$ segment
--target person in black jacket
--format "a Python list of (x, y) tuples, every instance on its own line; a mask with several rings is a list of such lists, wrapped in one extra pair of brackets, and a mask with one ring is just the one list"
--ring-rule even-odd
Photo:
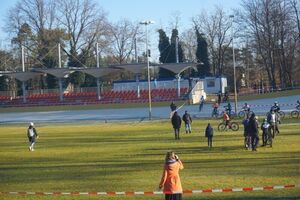
[(251, 136), (251, 141), (252, 151), (256, 151), (257, 146), (259, 141), (258, 132), (258, 124), (256, 119), (255, 118), (255, 114), (253, 113), (250, 117), (249, 119), (248, 126), (249, 135)]
[(175, 111), (177, 107), (174, 102), (173, 100), (170, 105), (170, 107), (171, 111)]
[(208, 141), (208, 147), (211, 148), (212, 148), (212, 143), (213, 133), (213, 129), (210, 123), (208, 123), (208, 124), (205, 131), (205, 137), (207, 137)]
[(172, 125), (174, 129), (175, 136), (175, 140), (179, 140), (180, 138), (179, 133), (180, 135), (181, 120), (180, 116), (178, 115), (177, 110), (172, 117), (171, 120)]

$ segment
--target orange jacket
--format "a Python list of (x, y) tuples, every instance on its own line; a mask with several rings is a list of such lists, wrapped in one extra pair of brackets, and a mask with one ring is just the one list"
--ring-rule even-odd
[(159, 185), (161, 189), (163, 186), (163, 191), (165, 194), (182, 193), (182, 188), (180, 179), (179, 174), (179, 170), (183, 169), (184, 168), (182, 162), (179, 160), (175, 162), (170, 164), (165, 164), (164, 169), (161, 180)]

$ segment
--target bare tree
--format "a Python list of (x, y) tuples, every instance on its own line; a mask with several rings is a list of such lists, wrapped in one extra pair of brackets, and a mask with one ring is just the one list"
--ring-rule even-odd
[(184, 32), (183, 32), (181, 36), (182, 46), (184, 51), (184, 55), (185, 55), (187, 60), (189, 61), (193, 61), (196, 60), (196, 56), (197, 40), (196, 36), (195, 31), (194, 29), (189, 29)]
[(230, 29), (232, 25), (231, 21), (228, 15), (226, 15), (223, 9), (219, 7), (216, 7), (214, 12), (209, 15), (204, 11), (199, 15), (193, 18), (193, 22), (195, 27), (197, 27), (199, 32), (205, 34), (206, 36), (212, 63), (213, 75), (222, 75), (224, 66), (224, 54), (231, 42)]
[(100, 43), (100, 47), (105, 48), (106, 43), (104, 41), (103, 37), (106, 37), (107, 33), (107, 29), (108, 23), (106, 17), (106, 13), (92, 0), (62, 0), (57, 2), (59, 10), (58, 20), (61, 24), (61, 27), (65, 28), (70, 38), (69, 39), (70, 56), (75, 57), (83, 50), (86, 52), (90, 52), (95, 46), (96, 42)]
[(297, 26), (294, 19), (296, 15), (292, 15), (293, 1), (275, 0), (253, 0), (249, 1), (243, 1), (243, 6), (245, 10), (244, 14), (241, 17), (246, 24), (248, 33), (247, 37), (252, 37), (254, 40), (254, 45), (258, 54), (257, 58), (259, 63), (263, 63), (264, 68), (267, 75), (270, 87), (276, 88), (279, 83), (281, 87), (285, 87), (291, 85), (293, 81), (293, 69), (295, 65), (294, 62), (296, 54), (295, 50), (299, 33), (297, 30)]
[(136, 44), (140, 41), (141, 41), (141, 32), (139, 29), (138, 23), (133, 23), (128, 20), (124, 19), (110, 26), (111, 40), (111, 52), (114, 56), (115, 59), (117, 63), (121, 64), (126, 63), (132, 54)]

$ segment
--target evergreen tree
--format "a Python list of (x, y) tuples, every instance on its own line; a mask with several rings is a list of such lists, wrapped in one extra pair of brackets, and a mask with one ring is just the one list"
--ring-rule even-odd
[[(169, 61), (170, 48), (171, 48), (170, 44), (169, 39), (164, 31), (165, 30), (160, 29), (158, 30), (159, 36), (159, 45), (158, 45), (160, 53), (159, 61), (162, 63), (168, 63)], [(169, 71), (165, 69), (160, 69), (159, 72), (159, 77), (160, 77), (164, 78), (173, 76), (172, 72)]]
[(206, 39), (203, 36), (203, 34), (199, 33), (198, 29), (196, 28), (197, 46), (196, 55), (197, 61), (201, 63), (197, 65), (198, 75), (198, 76), (202, 77), (209, 76), (211, 75), (210, 71), (211, 69), (208, 56), (208, 52)]
[[(170, 54), (168, 58), (169, 58), (168, 63), (176, 63), (176, 38), (178, 38), (178, 31), (177, 29), (173, 29), (172, 31), (171, 42)], [(182, 46), (180, 42), (178, 40), (178, 58), (179, 64), (181, 61), (182, 63), (184, 58)]]

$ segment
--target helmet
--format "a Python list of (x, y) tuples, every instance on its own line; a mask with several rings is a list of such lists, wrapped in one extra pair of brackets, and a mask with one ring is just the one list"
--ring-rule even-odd
[(279, 103), (276, 101), (273, 103), (276, 105)]
[(29, 125), (31, 126), (34, 126), (34, 123), (32, 122), (31, 121)]

